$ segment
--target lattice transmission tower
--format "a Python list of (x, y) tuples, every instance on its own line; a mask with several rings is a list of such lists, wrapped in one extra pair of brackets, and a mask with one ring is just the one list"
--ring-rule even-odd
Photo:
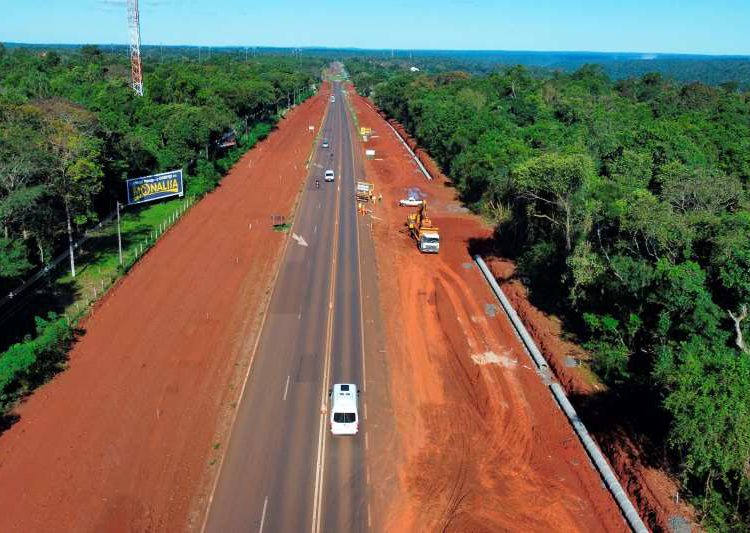
[(128, 18), (130, 45), (129, 49), (131, 62), (131, 85), (136, 94), (143, 97), (143, 85), (141, 61), (140, 46), (140, 28), (138, 0), (127, 0)]

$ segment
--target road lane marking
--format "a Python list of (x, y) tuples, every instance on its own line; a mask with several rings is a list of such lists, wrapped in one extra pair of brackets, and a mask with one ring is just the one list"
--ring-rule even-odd
[[(363, 379), (362, 388), (363, 392), (367, 392), (367, 380), (365, 356), (365, 343), (364, 314), (362, 302), (363, 292), (362, 288), (361, 249), (361, 245), (359, 227), (359, 217), (357, 217), (355, 227), (357, 250), (357, 264), (360, 299), (359, 305), (360, 315), (361, 356), (362, 360), (362, 375)], [(350, 143), (353, 173), (356, 174), (355, 166), (357, 160), (354, 148), (354, 141), (350, 132)], [(353, 175), (352, 180), (355, 181)], [(347, 116), (346, 109), (345, 116)]]
[(285, 401), (287, 397), (288, 390), (290, 381), (290, 377), (288, 374), (287, 378), (284, 392), (283, 401)]
[[(365, 339), (364, 316), (363, 299), (365, 296), (363, 291), (362, 276), (361, 241), (359, 227), (359, 217), (356, 218), (355, 228), (357, 251), (357, 264), (360, 299), (359, 305), (360, 323), (361, 358), (363, 386), (363, 393), (368, 390), (367, 384), (366, 363), (365, 353), (366, 349)], [(352, 169), (355, 175), (358, 171), (358, 159), (355, 152), (355, 146), (356, 134), (353, 138), (350, 130), (350, 142), (352, 161)], [(371, 508), (370, 502), (368, 500), (367, 509), (367, 525), (368, 529), (372, 529)], [(366, 466), (366, 483), (369, 488), (370, 482), (370, 467), (368, 463)], [(365, 451), (369, 453), (369, 434), (365, 430)], [(366, 400), (363, 404), (365, 421), (368, 415)], [(350, 109), (345, 109), (344, 114), (347, 118), (354, 112)], [(364, 168), (362, 168), (364, 179), (368, 179), (367, 178)], [(356, 181), (353, 175), (352, 180)]]
[(335, 294), (337, 263), (339, 224), (340, 194), (336, 194), (336, 200), (332, 256), (329, 289), (329, 307), (327, 320), (326, 343), (324, 362), (323, 386), (321, 392), (321, 408), (317, 449), (313, 510), (311, 529), (312, 533), (319, 533), (322, 514), (322, 504), (325, 463), (325, 451), (327, 439), (326, 424), (326, 400), (328, 384), (330, 377), (330, 368), (332, 352), (333, 324), (333, 313)]
[[(266, 495), (264, 502), (264, 503), (261, 520), (259, 529), (259, 533), (262, 533), (263, 531), (265, 520), (267, 508), (268, 501), (268, 497)], [(368, 511), (369, 513), (369, 508)]]
[[(276, 266), (271, 283), (271, 291), (268, 298), (263, 304), (263, 312), (257, 335), (252, 349), (251, 356), (237, 403), (238, 407), (243, 401), (249, 380), (250, 374), (253, 368), (254, 361), (262, 336), (272, 300), (277, 288), (277, 282), (286, 259), (287, 253), (291, 239), (287, 238), (284, 242), (280, 256), (280, 260)], [(205, 532), (208, 522), (213, 502), (219, 483), (224, 466), (225, 459), (227, 455), (226, 451), (221, 455), (217, 469), (217, 473), (214, 478), (212, 487), (208, 499), (201, 529), (201, 532)], [(239, 408), (233, 410), (232, 419), (230, 423), (229, 436), (230, 442), (236, 420), (239, 412)], [(303, 188), (298, 205), (303, 206), (306, 195), (306, 188)], [(321, 123), (324, 121), (328, 112), (329, 105), (327, 105)], [(295, 218), (292, 223), (292, 230), (297, 223), (298, 218)], [(226, 445), (225, 450), (229, 450), (229, 445)], [(263, 150), (262, 145), (257, 149)]]
[(296, 241), (298, 245), (305, 247), (309, 246), (305, 239), (301, 236), (295, 233), (292, 233), (292, 238)]

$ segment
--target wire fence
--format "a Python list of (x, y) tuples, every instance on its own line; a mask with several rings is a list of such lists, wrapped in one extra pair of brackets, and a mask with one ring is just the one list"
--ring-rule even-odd
[(159, 213), (158, 218), (144, 221), (126, 231), (122, 231), (122, 265), (119, 260), (117, 211), (113, 211), (74, 242), (73, 250), (77, 273), (75, 279), (69, 274), (69, 249), (64, 251), (22, 283), (0, 299), (0, 323), (4, 323), (30, 306), (39, 308), (40, 299), (59, 300), (58, 304), (46, 307), (64, 308), (64, 314), (72, 321), (83, 313), (104, 294), (120, 277), (137, 263), (140, 259), (196, 202), (196, 197), (191, 196), (180, 201), (165, 213)]

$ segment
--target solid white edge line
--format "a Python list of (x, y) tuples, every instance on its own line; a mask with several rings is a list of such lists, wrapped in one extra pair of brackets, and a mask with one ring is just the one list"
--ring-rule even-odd
[[(365, 393), (367, 389), (366, 381), (367, 381), (365, 357), (365, 336), (364, 321), (363, 300), (362, 277), (361, 245), (359, 227), (359, 219), (357, 216), (357, 222), (355, 226), (357, 249), (358, 271), (358, 277), (360, 297), (360, 323), (362, 370), (362, 380), (363, 378), (362, 389)], [(354, 140), (358, 138), (355, 134), (353, 137), (350, 130), (352, 159), (353, 167), (358, 159), (355, 154), (354, 145)], [(356, 189), (356, 180), (353, 175), (352, 178), (355, 182), (355, 191)], [(353, 127), (353, 120), (351, 124)]]
[[(357, 217), (357, 222), (355, 226), (357, 249), (358, 271), (358, 276), (360, 295), (360, 323), (361, 345), (363, 392), (367, 392), (366, 355), (363, 300), (364, 296), (363, 290), (362, 277), (361, 242), (359, 228), (359, 217)], [(352, 162), (354, 167), (360, 160), (356, 155), (359, 151), (355, 152), (355, 144), (358, 139), (356, 131), (352, 132), (350, 127), (351, 146)], [(368, 464), (366, 467), (366, 480), (368, 487), (370, 484), (370, 469)], [(365, 450), (369, 452), (369, 443), (368, 434), (365, 430)], [(370, 503), (368, 500), (368, 528), (371, 528), (371, 520)], [(367, 403), (365, 399), (363, 405), (365, 420), (367, 420)], [(362, 164), (362, 171), (365, 178), (367, 177), (364, 168), (364, 164)], [(353, 107), (348, 107), (349, 114), (354, 112)], [(350, 124), (353, 129), (354, 125), (353, 119)], [(355, 182), (355, 191), (356, 189), (356, 180), (354, 176), (352, 178)], [(355, 175), (357, 171), (353, 167)], [(348, 116), (346, 112), (344, 116)]]
[(325, 411), (326, 401), (326, 391), (330, 377), (330, 365), (332, 346), (333, 324), (333, 312), (335, 296), (335, 285), (337, 266), (336, 255), (338, 251), (339, 218), (340, 204), (340, 193), (337, 193), (336, 199), (335, 219), (332, 258), (331, 282), (329, 292), (329, 307), (326, 346), (326, 354), (324, 360), (324, 367), (323, 386), (321, 392), (321, 409), (318, 440), (318, 451), (316, 461), (316, 470), (312, 521), (311, 528), (312, 533), (319, 533), (322, 514), (323, 480), (324, 482), (326, 437), (325, 424), (327, 416)]
[[(227, 444), (225, 451), (221, 456), (210, 494), (209, 494), (200, 531), (205, 533), (211, 508), (215, 494), (224, 465), (224, 462), (238, 414), (245, 392), (263, 330), (277, 284), (278, 277), (282, 268), (290, 240), (287, 236), (284, 243), (277, 268), (271, 283), (271, 292), (264, 306), (263, 314), (256, 339), (253, 348), (250, 362), (248, 368), (237, 403), (229, 429)], [(296, 207), (300, 207), (304, 199), (306, 187), (304, 185), (309, 177), (309, 171), (305, 177), (299, 202)], [(330, 104), (327, 102), (325, 111), (322, 115), (319, 130), (323, 126)], [(313, 139), (313, 143), (310, 154), (315, 150), (315, 139)], [(292, 223), (292, 231), (297, 220), (296, 216)]]

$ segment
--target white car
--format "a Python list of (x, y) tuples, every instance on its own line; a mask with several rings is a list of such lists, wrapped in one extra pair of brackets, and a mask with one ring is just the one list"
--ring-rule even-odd
[(322, 143), (322, 147), (325, 148), (329, 148), (329, 141), (326, 139), (324, 139)]
[(422, 205), (423, 201), (412, 196), (411, 196), (406, 199), (401, 199), (399, 202), (399, 206), (417, 206)]
[(334, 180), (334, 171), (329, 169), (325, 171), (324, 176), (324, 181), (329, 182), (333, 182)]
[(329, 393), (330, 397), (330, 430), (333, 435), (356, 435), (358, 432), (358, 393), (356, 384), (335, 384)]

